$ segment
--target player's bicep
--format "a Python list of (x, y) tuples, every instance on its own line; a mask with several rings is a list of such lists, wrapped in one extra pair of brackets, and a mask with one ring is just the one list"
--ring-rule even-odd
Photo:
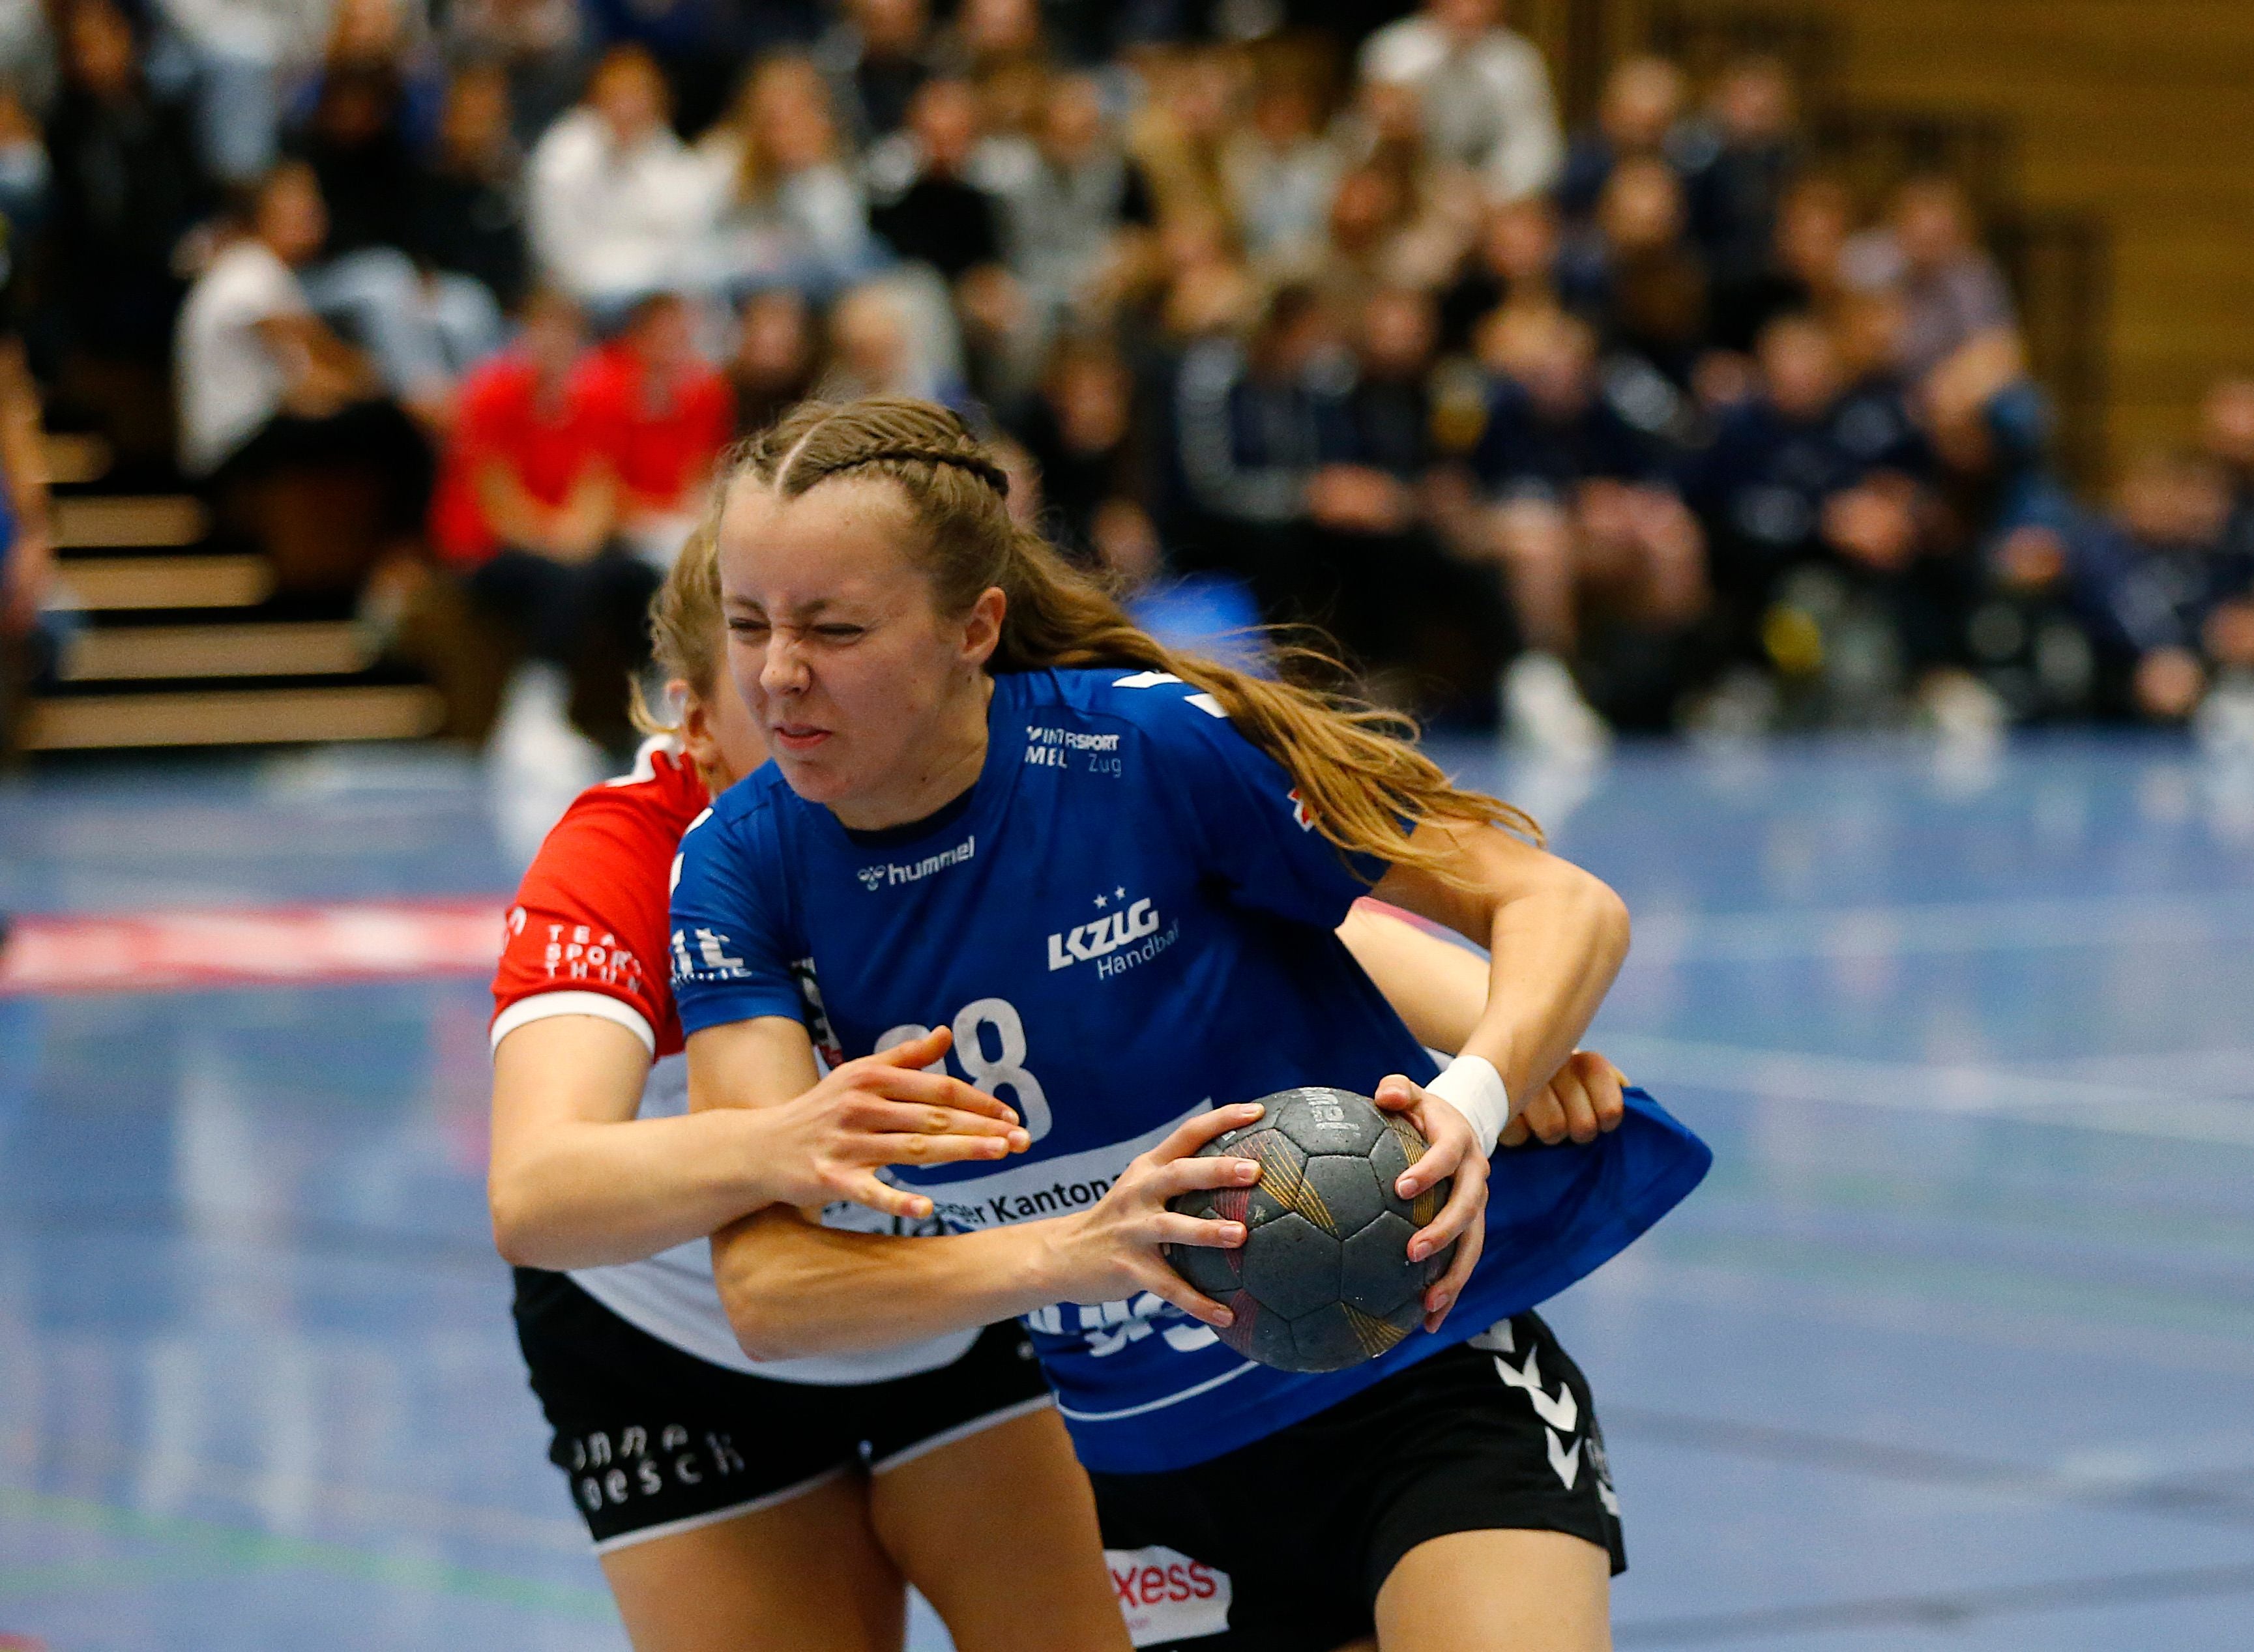
[(689, 827), (675, 864), (670, 905), (672, 988), (682, 1025), (694, 1044), (696, 1034), (760, 1019), (800, 1018), (803, 1005), (790, 961), (800, 955), (776, 915), (780, 899), (774, 886), (776, 860), (773, 844), (752, 835), (738, 842), (710, 808)]
[(766, 1107), (788, 1102), (816, 1085), (819, 1077), (812, 1040), (802, 1021), (782, 1016), (763, 1016), (711, 1026), (692, 1033), (686, 1041), (690, 1071), (690, 1103), (692, 1112), (723, 1107)]
[(493, 1102), (493, 1158), (497, 1166), (508, 1163), (542, 1132), (560, 1124), (624, 1123), (635, 1117), (651, 1062), (648, 1049), (636, 1032), (616, 1019), (592, 1014), (564, 1013), (526, 1021), (507, 1032), (495, 1047)]
[(1565, 882), (1595, 881), (1577, 867), (1494, 826), (1426, 823), (1418, 826), (1410, 841), (1444, 850), (1446, 876), (1438, 869), (1396, 864), (1389, 868), (1370, 892), (1378, 900), (1438, 924), (1483, 945), (1489, 943), (1497, 912), (1515, 902), (1553, 892)]

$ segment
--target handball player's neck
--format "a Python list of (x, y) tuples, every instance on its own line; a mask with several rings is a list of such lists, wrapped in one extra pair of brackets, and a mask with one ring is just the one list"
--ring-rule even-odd
[(989, 743), (988, 715), (995, 679), (983, 670), (941, 708), (930, 737), (917, 743), (900, 774), (873, 791), (830, 805), (840, 823), (850, 831), (882, 831), (912, 825), (938, 814), (974, 788), (983, 771)]

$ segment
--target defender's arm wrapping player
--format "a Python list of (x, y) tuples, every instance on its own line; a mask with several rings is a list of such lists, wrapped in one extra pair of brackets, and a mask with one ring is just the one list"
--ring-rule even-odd
[[(1489, 823), (1523, 817), (1462, 790), (1362, 714), (1162, 648), (1006, 512), (1006, 477), (945, 410), (898, 399), (798, 410), (751, 449), (727, 487), (719, 529), (732, 669), (776, 758), (687, 835), (673, 909), (676, 989), (690, 1035), (693, 1107), (786, 1105), (814, 1082), (808, 1009), (842, 1054), (926, 1062), (932, 1038), (976, 1086), (1012, 1097), (1032, 1140), (1024, 1160), (898, 1170), (959, 1234), (934, 1239), (830, 1233), (769, 1211), (715, 1237), (716, 1271), (738, 1337), (764, 1354), (846, 1348), (1023, 1313), (1094, 1483), (1116, 1577), (1201, 1576), (1210, 1587), (1131, 1600), (1138, 1645), (1328, 1649), (1370, 1633), (1396, 1646), (1550, 1648), (1604, 1645), (1607, 1572), (1623, 1564), (1615, 1506), (1585, 1384), (1530, 1308), (1614, 1254), (1696, 1185), (1706, 1150), (1639, 1091), (1596, 1144), (1501, 1154), (1491, 1169), (1505, 1197), (1488, 1206), (1488, 1153), (1528, 1100), (1563, 1073), (1626, 948), (1625, 914), (1603, 885)], [(1249, 1115), (1243, 1099), (1310, 1082), (1361, 1090), (1415, 1117), (1433, 1147), (1399, 1182), (1406, 1196), (1453, 1177), (1454, 1194), (1410, 1253), (1459, 1245), (1418, 1333), (1364, 1364), (1314, 1376), (1249, 1364), (1214, 1336), (1228, 1314), (1172, 1272), (1158, 1247), (1241, 1244), (1242, 1227), (1171, 1214), (1169, 1196), (1254, 1181), (1253, 1162), (1190, 1155)], [(1492, 950), (1486, 1007), (1444, 1076), (1330, 931), (1373, 884), (1378, 895), (1457, 928)]]
[[(682, 708), (680, 728), (646, 746), (633, 774), (584, 794), (550, 836), (511, 909), (496, 994), (493, 1211), (498, 1246), (518, 1268), (515, 1319), (535, 1387), (556, 1430), (552, 1457), (565, 1474), (637, 1646), (896, 1649), (909, 1579), (947, 1606), (960, 1648), (1019, 1644), (1027, 1622), (1088, 1647), (1119, 1643), (1123, 1631), (1102, 1571), (1088, 1489), (1018, 1327), (962, 1328), (904, 1348), (756, 1366), (742, 1354), (718, 1306), (704, 1235), (774, 1200), (819, 1206), (853, 1194), (897, 1203), (907, 1195), (864, 1178), (891, 1158), (995, 1153), (1007, 1138), (1007, 1110), (936, 1074), (859, 1063), (781, 1112), (683, 1113), (684, 1058), (666, 976), (666, 898), (680, 834), (717, 793), (766, 759), (757, 728), (723, 673), (717, 570), (710, 533), (691, 540), (654, 604), (654, 640)], [(1484, 974), (1470, 956), (1387, 915), (1360, 911), (1344, 931), (1424, 1037), (1446, 1046), (1475, 1020)], [(897, 1224), (865, 1208), (833, 1203), (829, 1221), (886, 1232)]]

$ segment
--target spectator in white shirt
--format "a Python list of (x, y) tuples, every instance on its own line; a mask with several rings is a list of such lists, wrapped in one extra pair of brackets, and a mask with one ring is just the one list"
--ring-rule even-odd
[(1545, 62), (1532, 43), (1502, 24), (1500, 0), (1428, 0), (1421, 12), (1379, 29), (1363, 46), (1359, 65), (1363, 80), (1412, 86), (1420, 95), (1426, 139), (1436, 158), (1474, 168), (1496, 200), (1514, 200), (1546, 190), (1558, 180), (1565, 150)]
[(530, 160), (529, 217), (535, 256), (547, 279), (598, 313), (620, 315), (639, 298), (679, 286), (688, 273), (711, 210), (706, 168), (670, 129), (667, 86), (654, 58), (640, 46), (614, 46), (595, 67), (583, 102), (559, 119), (536, 145)]
[(282, 471), (346, 466), (373, 472), (381, 488), (379, 531), (402, 540), (419, 532), (431, 480), (430, 454), (416, 426), (383, 392), (370, 361), (316, 316), (297, 273), (318, 250), (326, 234), (326, 214), (312, 172), (302, 163), (284, 163), (269, 174), (258, 188), (247, 231), (225, 245), (191, 290), (178, 322), (175, 355), (183, 469), (209, 480), (223, 503), (242, 486)]
[(741, 89), (727, 116), (696, 147), (711, 192), (711, 224), (701, 261), (705, 281), (730, 294), (779, 283), (827, 294), (868, 273), (880, 256), (868, 223), (868, 203), (859, 179), (844, 163), (827, 84), (811, 59), (786, 53), (764, 60)]
[(1124, 229), (1149, 229), (1155, 217), (1152, 193), (1138, 167), (1126, 154), (1105, 112), (1097, 82), (1088, 75), (1055, 77), (1032, 137), (992, 137), (981, 146), (978, 180), (1001, 200), (1004, 250), (1012, 271), (1025, 286), (1046, 331), (1119, 255), (1114, 241)]
[(1337, 146), (1318, 133), (1318, 102), (1302, 76), (1277, 74), (1255, 88), (1248, 118), (1230, 137), (1222, 160), (1230, 202), (1249, 257), (1277, 268), (1306, 267), (1317, 260), (1326, 232), (1330, 204), (1344, 164)]

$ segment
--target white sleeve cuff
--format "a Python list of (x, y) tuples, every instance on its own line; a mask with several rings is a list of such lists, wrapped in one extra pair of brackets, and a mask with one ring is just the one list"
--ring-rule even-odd
[(1492, 1153), (1512, 1114), (1508, 1094), (1497, 1068), (1483, 1057), (1467, 1054), (1456, 1057), (1425, 1088), (1427, 1093), (1445, 1100), (1464, 1116), (1486, 1152)]
[(503, 1038), (519, 1027), (541, 1019), (564, 1015), (587, 1015), (613, 1022), (635, 1033), (654, 1059), (656, 1054), (654, 1032), (645, 1017), (634, 1006), (610, 995), (581, 990), (562, 990), (538, 993), (513, 1002), (494, 1018), (490, 1030), (490, 1046), (497, 1049)]

